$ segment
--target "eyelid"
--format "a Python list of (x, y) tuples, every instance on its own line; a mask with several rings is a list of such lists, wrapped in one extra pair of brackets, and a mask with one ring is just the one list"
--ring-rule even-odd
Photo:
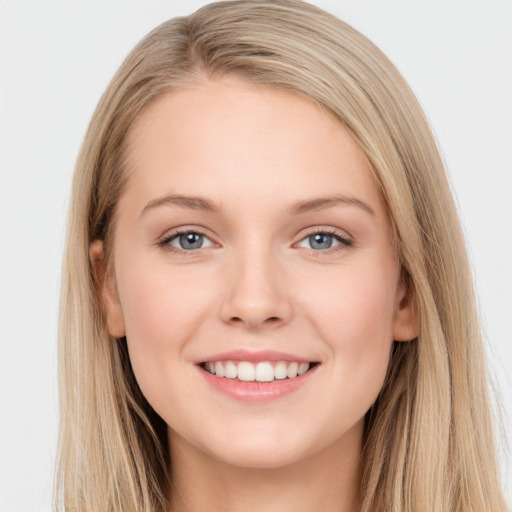
[[(196, 254), (202, 249), (206, 249), (211, 247), (220, 246), (205, 230), (198, 226), (191, 225), (187, 226), (181, 226), (167, 231), (157, 240), (156, 245), (170, 252), (191, 256)], [(303, 230), (301, 237), (298, 242), (293, 243), (293, 247), (297, 247), (299, 243), (316, 234), (326, 234), (335, 238), (340, 243), (327, 249), (300, 248), (307, 250), (315, 256), (327, 255), (333, 252), (353, 247), (354, 243), (353, 237), (345, 231), (331, 226), (315, 226)], [(189, 233), (196, 233), (206, 238), (211, 242), (211, 246), (187, 250), (172, 246), (169, 242), (174, 239), (180, 236)]]
[[(190, 225), (188, 226), (182, 226), (168, 230), (160, 237), (156, 240), (156, 245), (163, 249), (173, 253), (177, 253), (189, 256), (195, 255), (199, 250), (208, 248), (214, 246), (219, 246), (219, 244), (215, 241), (211, 235), (207, 234), (205, 230), (197, 226)], [(170, 245), (170, 241), (182, 235), (190, 234), (188, 233), (195, 233), (204, 237), (210, 241), (211, 245), (207, 247), (188, 250), (183, 249)]]
[[(205, 249), (205, 248), (213, 246), (213, 243), (208, 236), (205, 235), (196, 231), (186, 231), (184, 232), (178, 232), (171, 236), (167, 239), (167, 243), (174, 248), (180, 250), (184, 250), (187, 252), (194, 250)], [(181, 238), (190, 234), (197, 235), (201, 237), (201, 241), (205, 241), (209, 242), (209, 245), (203, 246), (199, 248), (191, 249), (187, 250), (173, 244), (176, 240), (181, 241)]]
[(316, 256), (328, 255), (328, 254), (352, 247), (354, 246), (354, 242), (353, 237), (346, 232), (337, 228), (325, 226), (316, 226), (313, 228), (307, 228), (310, 230), (305, 233), (302, 233), (300, 240), (294, 244), (295, 246), (299, 243), (316, 234), (326, 234), (335, 238), (339, 243), (339, 245), (325, 249), (302, 248), (307, 250), (312, 254)]

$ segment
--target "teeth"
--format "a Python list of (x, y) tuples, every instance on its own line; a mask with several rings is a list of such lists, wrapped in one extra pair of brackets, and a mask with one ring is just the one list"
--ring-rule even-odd
[(281, 380), (288, 378), (290, 379), (302, 375), (308, 371), (310, 367), (310, 363), (304, 363), (280, 361), (276, 363), (265, 361), (257, 363), (253, 363), (245, 361), (233, 362), (235, 361), (226, 361), (222, 362), (219, 361), (215, 362), (205, 362), (204, 369), (210, 373), (222, 377), (248, 382), (254, 381), (261, 382), (270, 382), (276, 379)]
[(238, 365), (238, 379), (242, 381), (251, 381), (255, 380), (255, 370), (253, 365), (249, 362), (240, 362)]
[(274, 369), (274, 373), (275, 379), (277, 379), (281, 380), (286, 378), (287, 376), (287, 367), (285, 363), (284, 362), (281, 362), (277, 363)]
[(255, 380), (261, 382), (269, 382), (274, 380), (274, 369), (272, 365), (268, 362), (261, 362), (257, 364), (255, 372)]
[(225, 375), (224, 367), (222, 363), (220, 362), (216, 362), (215, 365), (215, 371), (216, 375), (220, 377), (224, 377)]
[(233, 379), (238, 377), (238, 367), (233, 362), (229, 361), (225, 364), (225, 377)]
[(307, 372), (307, 371), (309, 368), (309, 363), (301, 363), (298, 368), (297, 374), (300, 376)]
[(298, 367), (298, 363), (294, 362), (290, 364), (287, 369), (287, 377), (289, 378), (293, 378), (297, 376)]

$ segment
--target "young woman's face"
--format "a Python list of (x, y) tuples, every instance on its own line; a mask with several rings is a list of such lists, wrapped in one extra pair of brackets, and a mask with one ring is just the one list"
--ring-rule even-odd
[[(345, 129), (320, 107), (298, 95), (255, 86), (229, 77), (160, 97), (139, 118), (128, 134), (128, 182), (118, 205), (114, 241), (114, 272), (106, 284), (108, 325), (112, 336), (126, 336), (134, 374), (147, 400), (169, 426), (170, 440), (237, 466), (279, 467), (323, 451), (360, 445), (364, 415), (378, 396), (386, 373), (392, 341), (413, 338), (414, 328), (408, 300), (401, 284), (386, 209), (365, 157)], [(101, 243), (92, 246), (93, 257), (101, 259)]]

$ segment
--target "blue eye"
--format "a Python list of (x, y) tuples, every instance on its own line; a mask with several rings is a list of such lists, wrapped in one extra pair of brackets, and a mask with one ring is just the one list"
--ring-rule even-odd
[(334, 247), (342, 245), (347, 246), (351, 246), (352, 242), (345, 238), (340, 235), (321, 231), (323, 232), (317, 232), (306, 237), (299, 242), (298, 246), (313, 249), (317, 251), (328, 250)]
[(193, 231), (189, 231), (187, 232), (179, 232), (167, 238), (160, 243), (161, 246), (170, 246), (181, 250), (190, 251), (212, 246), (212, 242), (205, 236), (200, 233)]
[(335, 240), (332, 235), (324, 233), (316, 233), (318, 234), (308, 236), (308, 240), (310, 244), (313, 249), (329, 249), (332, 245)]

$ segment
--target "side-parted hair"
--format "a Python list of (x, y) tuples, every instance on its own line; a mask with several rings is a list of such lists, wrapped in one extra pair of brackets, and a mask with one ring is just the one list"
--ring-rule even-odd
[(423, 112), (406, 82), (384, 54), (360, 33), (328, 13), (298, 0), (237, 0), (210, 4), (189, 16), (168, 20), (146, 36), (129, 54), (101, 98), (85, 136), (74, 175), (62, 279), (59, 347), (60, 423), (59, 454), (56, 481), (56, 509), (70, 511), (163, 511), (169, 491), (168, 468), (171, 461), (164, 422), (151, 408), (137, 386), (127, 354), (125, 340), (108, 336), (99, 285), (89, 258), (89, 246), (94, 239), (103, 239), (109, 262), (116, 207), (126, 181), (125, 135), (136, 118), (150, 103), (163, 94), (218, 77), (234, 75), (250, 83), (301, 94), (331, 112), (349, 132), (367, 157), (387, 207), (402, 275), (415, 304), (420, 333), (414, 341), (394, 344), (385, 383), (377, 401), (366, 415), (363, 452), (362, 512), (501, 512), (507, 510), (499, 483), (485, 364), (471, 275), (462, 234), (441, 158)]

